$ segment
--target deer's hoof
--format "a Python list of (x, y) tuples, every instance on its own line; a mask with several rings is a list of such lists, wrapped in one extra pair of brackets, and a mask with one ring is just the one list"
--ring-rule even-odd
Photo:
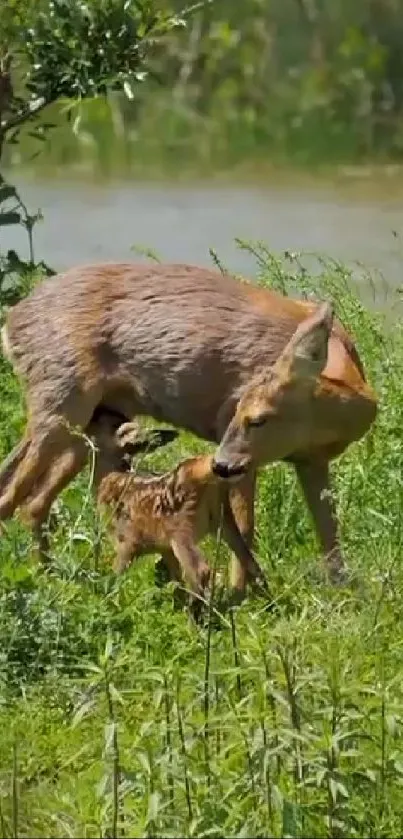
[(161, 588), (165, 586), (171, 581), (171, 577), (167, 566), (162, 558), (156, 562), (155, 567), (154, 575), (155, 583), (156, 587)]
[(328, 569), (328, 575), (330, 583), (334, 586), (340, 587), (344, 587), (349, 585), (350, 579), (350, 575), (347, 568), (344, 564), (340, 564), (332, 564)]

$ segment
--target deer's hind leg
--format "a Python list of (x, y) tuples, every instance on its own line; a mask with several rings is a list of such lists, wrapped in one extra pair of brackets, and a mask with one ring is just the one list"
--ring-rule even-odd
[(43, 473), (39, 481), (35, 484), (31, 493), (20, 507), (21, 519), (30, 526), (37, 541), (40, 558), (44, 560), (48, 551), (48, 539), (44, 530), (44, 526), (49, 516), (51, 506), (56, 498), (68, 484), (72, 481), (85, 465), (88, 451), (85, 442), (82, 438), (76, 437), (71, 443), (70, 447)]
[(48, 406), (35, 405), (35, 411), (30, 410), (30, 418), (23, 440), (11, 454), (0, 471), (0, 521), (11, 517), (17, 507), (25, 502), (32, 494), (35, 486), (54, 463), (68, 450), (75, 446), (77, 436), (70, 427), (78, 424), (80, 428), (85, 428), (91, 419), (96, 403), (92, 403), (81, 394), (76, 393), (69, 405), (62, 405), (57, 413), (50, 413)]
[(4, 490), (0, 497), (0, 519), (6, 519), (12, 516), (16, 508), (30, 496), (36, 484), (48, 467), (49, 462), (66, 447), (65, 435), (58, 427), (40, 431), (36, 434), (28, 434), (29, 443), (22, 459), (9, 472)]
[(0, 468), (0, 496), (6, 488), (12, 476), (19, 465), (25, 457), (28, 451), (31, 442), (28, 435), (24, 434), (23, 438), (19, 442), (8, 455), (3, 462)]

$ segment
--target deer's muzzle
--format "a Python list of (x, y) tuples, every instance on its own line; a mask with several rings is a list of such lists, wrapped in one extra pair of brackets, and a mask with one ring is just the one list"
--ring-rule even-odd
[(228, 480), (239, 477), (243, 476), (247, 472), (248, 466), (248, 461), (232, 466), (225, 462), (219, 460), (213, 459), (212, 468), (213, 473), (217, 476), (223, 479)]

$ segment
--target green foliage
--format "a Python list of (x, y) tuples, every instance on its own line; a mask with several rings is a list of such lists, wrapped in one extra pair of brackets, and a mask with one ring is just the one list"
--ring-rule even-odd
[(96, 96), (116, 87), (130, 89), (130, 83), (142, 81), (146, 74), (144, 65), (149, 42), (177, 25), (178, 20), (156, 11), (154, 3), (144, 0), (134, 3), (129, 0), (91, 0), (87, 2), (72, 2), (68, 0), (50, 0), (36, 15), (24, 38), (24, 55), (28, 63), (26, 87), (34, 97), (43, 97), (48, 103), (62, 97), (76, 99)]
[[(116, 96), (83, 106), (73, 132), (48, 151), (48, 158), (58, 164), (66, 160), (66, 146), (70, 160), (85, 160), (95, 168), (121, 170), (123, 165), (144, 173), (144, 167), (183, 170), (186, 164), (204, 170), (230, 167), (239, 163), (261, 163), (273, 158), (300, 164), (403, 157), (403, 61), (402, 54), (403, 20), (401, 0), (357, 0), (353, 3), (340, 0), (246, 0), (241, 4), (226, 0), (207, 4), (195, 14), (186, 16), (187, 28), (181, 27), (180, 0), (176, 0), (177, 16), (169, 3), (159, 5), (175, 24), (167, 26), (163, 49), (147, 51), (145, 67), (149, 72), (144, 84), (130, 85), (129, 99), (119, 91), (124, 81), (116, 81)], [(50, 30), (45, 40), (33, 25), (32, 58), (40, 54), (38, 74), (50, 79), (45, 66), (52, 67), (51, 50), (60, 55), (56, 44), (58, 25), (51, 26), (51, 16), (46, 12), (45, 23)], [(90, 71), (80, 65), (103, 39), (94, 35), (94, 44), (84, 41), (81, 51), (75, 46), (70, 56), (79, 84), (93, 96), (98, 85), (89, 83)], [(61, 32), (68, 31), (67, 18), (84, 15), (83, 32), (89, 27), (84, 14), (100, 22), (99, 0), (83, 4), (83, 13), (66, 0), (67, 13), (63, 10)], [(89, 59), (103, 79), (99, 57)], [(126, 74), (125, 48), (118, 53)], [(116, 79), (113, 56), (109, 59), (114, 83)], [(65, 118), (55, 112), (56, 123)], [(67, 65), (62, 53), (61, 66)], [(140, 13), (147, 20), (147, 10)], [(137, 25), (137, 11), (132, 13)]]
[[(0, 830), (3, 836), (197, 836), (388, 837), (401, 834), (403, 805), (403, 701), (400, 627), (403, 619), (402, 522), (403, 483), (400, 469), (403, 457), (401, 375), (403, 343), (402, 323), (387, 324), (383, 316), (366, 310), (356, 293), (353, 273), (340, 263), (322, 257), (315, 261), (296, 254), (272, 255), (263, 244), (238, 243), (256, 256), (259, 282), (282, 291), (333, 299), (339, 316), (355, 337), (369, 378), (380, 398), (380, 414), (372, 431), (344, 454), (333, 468), (344, 545), (353, 582), (341, 590), (329, 587), (319, 571), (318, 547), (292, 470), (283, 464), (268, 468), (260, 475), (257, 510), (257, 554), (269, 577), (277, 611), (268, 612), (264, 601), (251, 598), (233, 615), (217, 616), (213, 627), (196, 629), (174, 605), (171, 588), (155, 589), (153, 559), (141, 561), (119, 580), (111, 575), (109, 542), (99, 530), (89, 498), (87, 475), (81, 476), (57, 504), (57, 524), (51, 536), (51, 558), (47, 569), (36, 566), (30, 537), (18, 521), (7, 523), (0, 547)], [(17, 440), (22, 426), (19, 392), (5, 363), (1, 371), (1, 441), (4, 453)], [(169, 448), (145, 459), (156, 469), (164, 469), (203, 445), (185, 434)], [(228, 555), (221, 549), (217, 563), (225, 570)], [(213, 564), (216, 547), (208, 542), (205, 547)]]
[[(0, 154), (5, 138), (15, 145), (22, 125), (35, 119), (44, 108), (61, 99), (74, 101), (106, 94), (110, 90), (121, 89), (130, 100), (134, 97), (133, 89), (148, 75), (146, 63), (150, 50), (160, 38), (185, 25), (185, 18), (157, 8), (154, 0), (92, 0), (85, 2), (78, 0), (42, 0), (36, 5), (20, 0), (7, 0), (0, 45)], [(53, 123), (42, 121), (30, 134), (36, 139), (43, 140)], [(190, 9), (183, 12), (185, 17)]]
[[(402, 54), (398, 45), (402, 35), (402, 4), (376, 0), (372, 3), (360, 0), (353, 4), (340, 0), (288, 0), (268, 3), (263, 0), (248, 0), (247, 10), (226, 0), (202, 13), (199, 29), (195, 20), (186, 34), (189, 50), (172, 49), (170, 61), (179, 99), (199, 113), (207, 113), (221, 122), (221, 138), (227, 131), (227, 146), (244, 141), (244, 153), (254, 148), (312, 160), (363, 156), (385, 150), (401, 154), (401, 125), (403, 101), (402, 78)], [(160, 66), (167, 61), (165, 56), (156, 56)]]
[(42, 217), (40, 212), (30, 214), (16, 188), (7, 182), (0, 174), (0, 228), (17, 225), (22, 227), (25, 231), (28, 239), (29, 260), (22, 260), (13, 249), (9, 249), (5, 255), (0, 252), (0, 313), (7, 307), (14, 305), (21, 297), (25, 296), (32, 285), (34, 276), (40, 277), (53, 275), (52, 269), (42, 261), (36, 263), (34, 254), (33, 233), (36, 224)]

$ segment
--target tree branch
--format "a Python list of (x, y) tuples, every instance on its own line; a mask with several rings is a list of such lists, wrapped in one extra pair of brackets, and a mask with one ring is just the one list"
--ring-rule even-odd
[(48, 100), (44, 97), (39, 97), (38, 99), (34, 100), (15, 114), (5, 119), (1, 120), (0, 125), (0, 134), (4, 136), (6, 133), (38, 115), (43, 108), (51, 103), (53, 100)]

